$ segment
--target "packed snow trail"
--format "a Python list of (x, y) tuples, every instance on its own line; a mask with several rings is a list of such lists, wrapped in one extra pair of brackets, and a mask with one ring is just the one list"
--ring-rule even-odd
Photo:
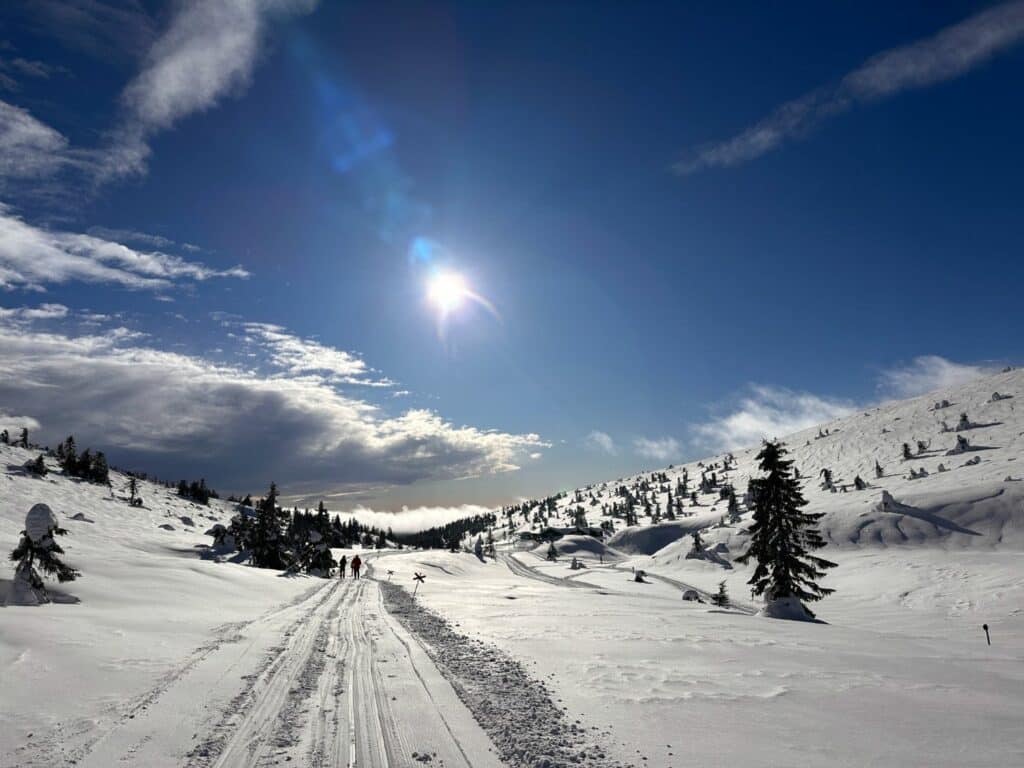
[(499, 767), (492, 743), (432, 663), (402, 627), (386, 614), (375, 581), (330, 580), (298, 600), (248, 623), (225, 628), (216, 640), (200, 648), (103, 726), (98, 724), (87, 738), (70, 749), (62, 732), (35, 743), (36, 751), (21, 754), (12, 766), (81, 766), (85, 768), (107, 768), (111, 765), (190, 768), (249, 768), (288, 763), (310, 767), (412, 766), (428, 763), (454, 768)]

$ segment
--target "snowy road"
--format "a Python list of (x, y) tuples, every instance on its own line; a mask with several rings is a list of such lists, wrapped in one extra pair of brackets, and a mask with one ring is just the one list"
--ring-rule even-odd
[(377, 583), (365, 580), (330, 581), (299, 599), (250, 622), (221, 628), (216, 639), (196, 650), (150, 689), (77, 737), (73, 732), (56, 733), (21, 752), (17, 766), (185, 766), (189, 768), (236, 768), (285, 764), (308, 766), (415, 766), (427, 763), (458, 768), (498, 765), (491, 742), (414, 639), (384, 611)]

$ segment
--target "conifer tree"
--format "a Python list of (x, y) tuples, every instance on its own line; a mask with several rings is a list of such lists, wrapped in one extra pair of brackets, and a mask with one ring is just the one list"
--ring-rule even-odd
[(14, 593), (15, 604), (35, 604), (49, 602), (41, 574), (55, 577), (62, 583), (76, 579), (81, 573), (66, 565), (58, 556), (65, 553), (55, 540), (55, 536), (64, 535), (68, 532), (59, 526), (56, 516), (46, 504), (36, 504), (29, 510), (19, 543), (10, 555), (10, 560), (17, 563), (14, 582), (11, 588)]
[(43, 454), (40, 454), (37, 458), (26, 463), (25, 468), (33, 474), (39, 477), (47, 476), (48, 470), (45, 463)]
[(719, 583), (717, 593), (712, 596), (711, 600), (713, 604), (719, 607), (729, 607), (730, 603), (730, 600), (726, 589), (725, 582), (724, 580)]
[(754, 573), (748, 582), (756, 595), (764, 595), (771, 601), (790, 597), (809, 602), (820, 600), (835, 590), (819, 586), (815, 581), (836, 564), (810, 554), (826, 545), (815, 524), (824, 514), (802, 512), (807, 503), (802, 494), (799, 483), (792, 475), (792, 461), (784, 458), (788, 453), (779, 441), (766, 441), (757, 457), (764, 477), (752, 480), (754, 507), (750, 546), (736, 561), (746, 564), (753, 557), (757, 563)]
[(735, 524), (739, 523), (741, 519), (739, 506), (735, 491), (731, 486), (728, 495), (728, 506), (727, 510), (728, 514), (728, 519), (730, 523)]
[(692, 544), (691, 551), (695, 553), (703, 552), (704, 548), (704, 544), (699, 529), (692, 532)]
[(29, 432), (27, 427), (23, 427), (22, 430), (20, 439), (19, 444), (21, 447), (26, 449), (29, 448)]
[(277, 504), (277, 491), (276, 484), (272, 482), (268, 496), (259, 504), (255, 520), (252, 526), (250, 546), (252, 551), (251, 562), (254, 567), (281, 569), (286, 568), (282, 520)]

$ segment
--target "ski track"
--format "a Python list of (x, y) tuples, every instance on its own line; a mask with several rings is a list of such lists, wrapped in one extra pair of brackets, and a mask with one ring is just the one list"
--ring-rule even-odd
[[(66, 728), (37, 743), (33, 754), (22, 754), (15, 765), (88, 768), (131, 766), (189, 768), (256, 768), (284, 764), (315, 768), (389, 768), (429, 764), (446, 768), (499, 767), (493, 746), (440, 673), (387, 614), (376, 581), (333, 580), (252, 621), (226, 625), (107, 722), (88, 729), (81, 723), (74, 735)], [(73, 749), (67, 746), (68, 739), (87, 734)]]

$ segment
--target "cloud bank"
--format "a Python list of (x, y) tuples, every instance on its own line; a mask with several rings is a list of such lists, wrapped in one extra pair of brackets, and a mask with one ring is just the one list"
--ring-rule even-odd
[(126, 329), (111, 329), (101, 334), (71, 335), (64, 332), (44, 331), (0, 315), (0, 399), (8, 411), (41, 419), (40, 439), (53, 443), (72, 432), (80, 441), (107, 448), (122, 464), (149, 470), (172, 479), (203, 475), (220, 487), (258, 491), (273, 479), (301, 487), (387, 486), (515, 471), (520, 462), (548, 445), (537, 434), (516, 434), (453, 424), (428, 409), (410, 409), (392, 416), (370, 403), (342, 393), (316, 376), (270, 376), (140, 344), (140, 336)]
[(825, 120), (848, 111), (858, 105), (888, 98), (907, 90), (923, 88), (958, 77), (1024, 40), (1024, 0), (1015, 0), (990, 8), (942, 30), (931, 37), (878, 53), (834, 84), (822, 87), (780, 106), (768, 116), (730, 139), (699, 148), (673, 166), (678, 175), (686, 175), (707, 168), (736, 166), (762, 156), (789, 141), (804, 137)]

